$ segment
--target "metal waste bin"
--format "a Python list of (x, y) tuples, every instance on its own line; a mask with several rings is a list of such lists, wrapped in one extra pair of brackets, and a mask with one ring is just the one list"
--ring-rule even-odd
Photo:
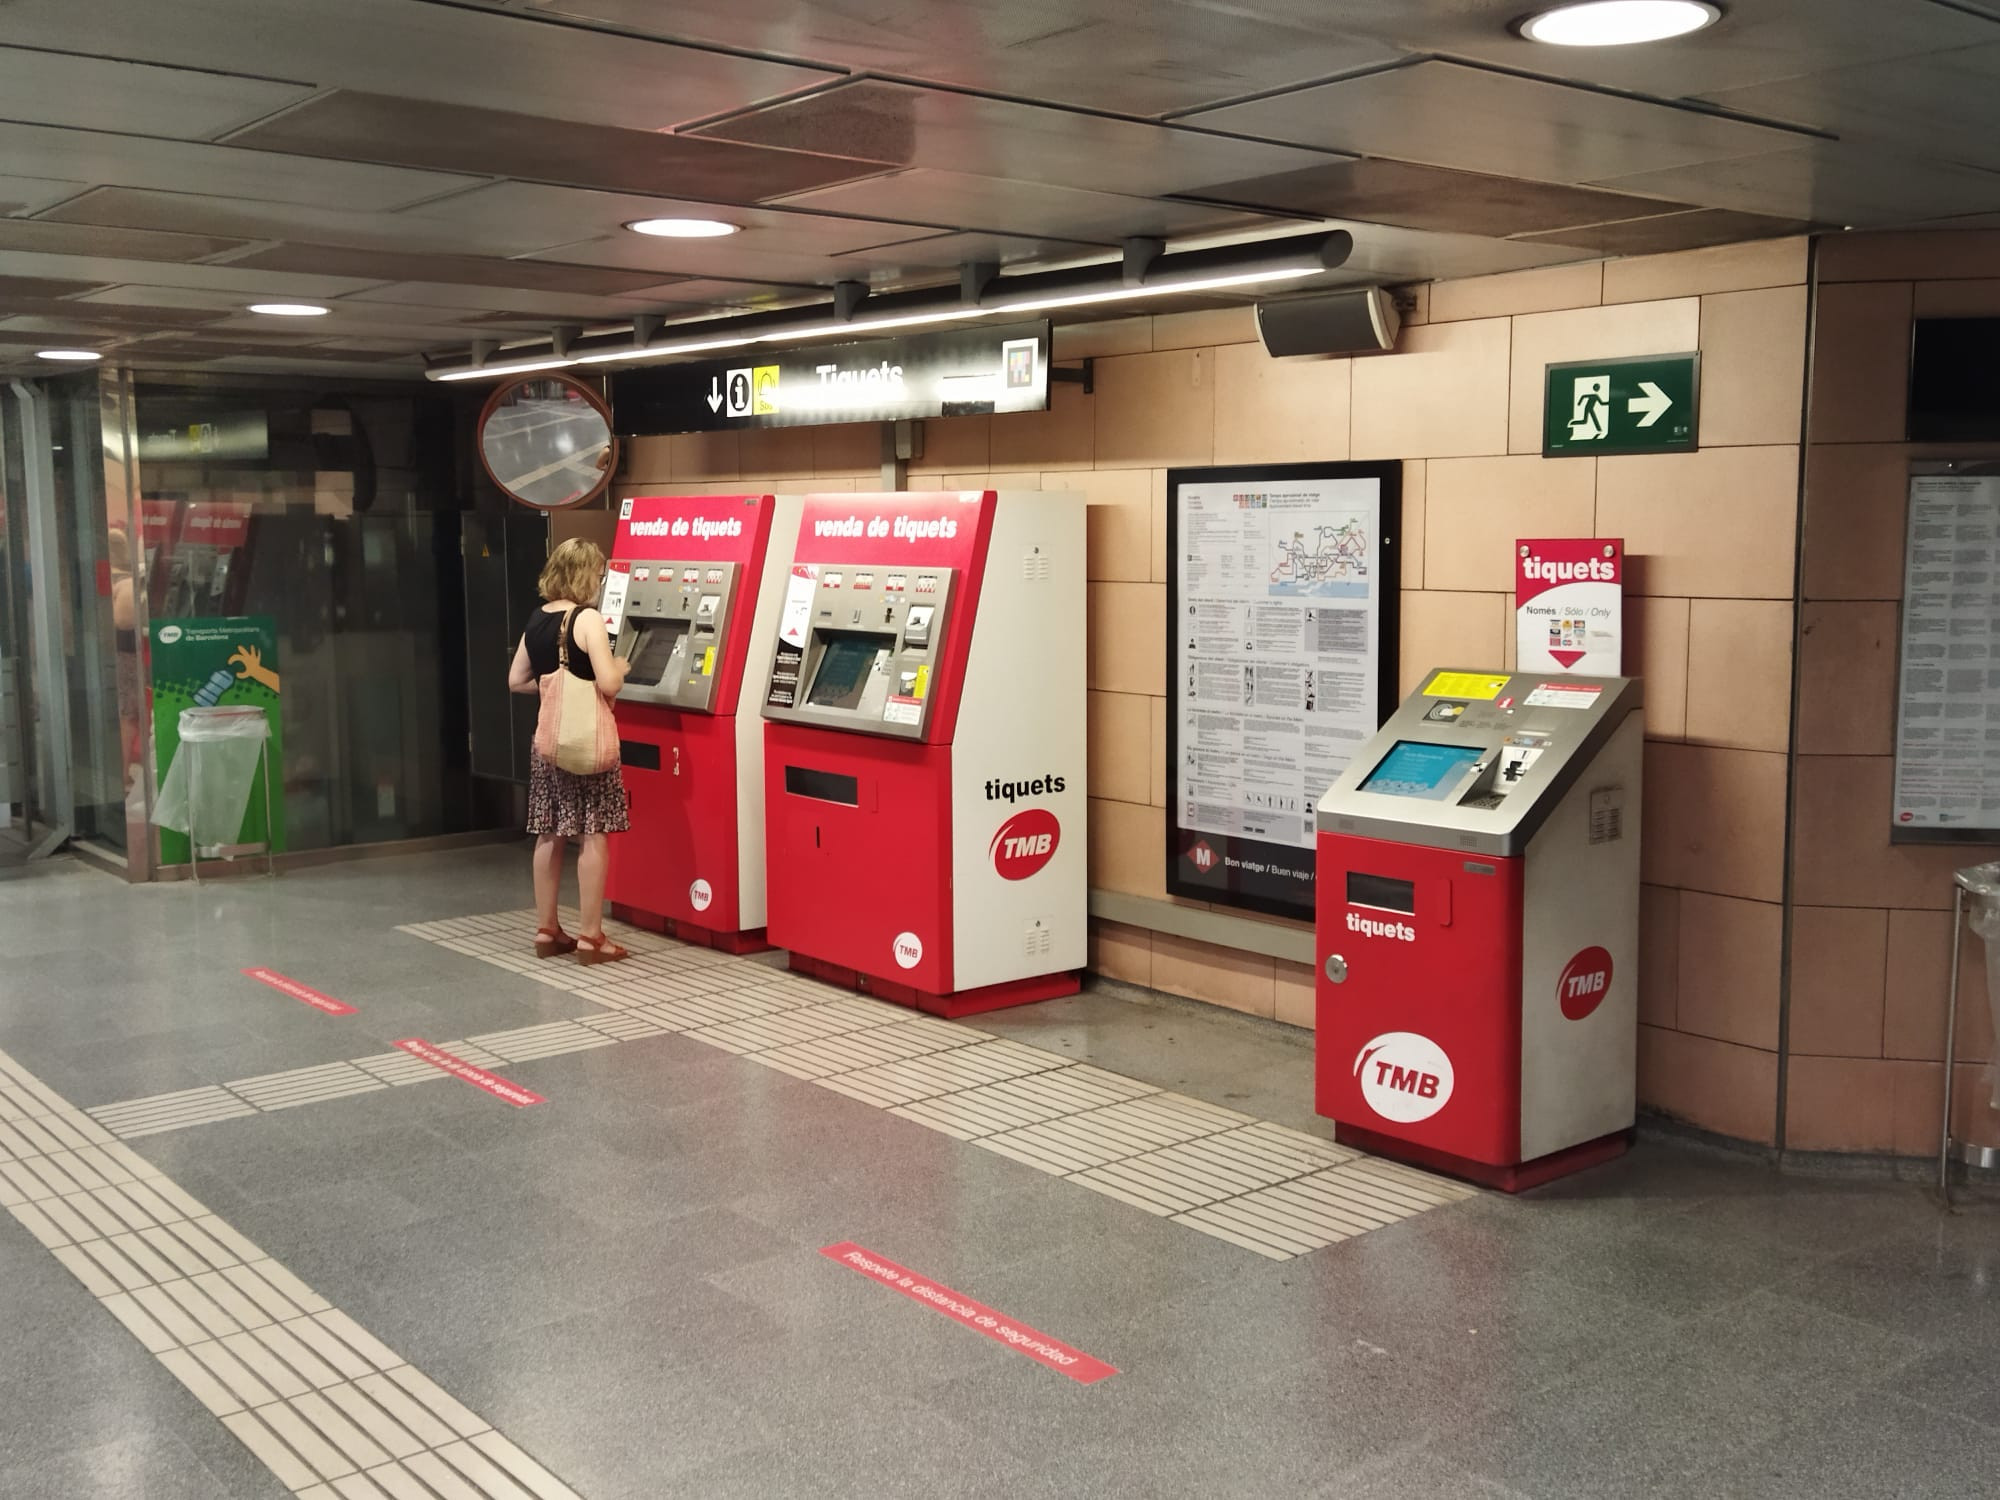
[[(2000, 1147), (1957, 1141), (1952, 1128), (1961, 964), (1959, 951), (1966, 921), (1986, 944), (1987, 1001), (1993, 1018), (1993, 1035), (2000, 1040), (2000, 937), (2000, 861), (1961, 869), (1955, 873), (1949, 998), (1944, 1053), (1944, 1074), (1939, 1177), (1941, 1194), (1947, 1207), (1951, 1200), (1951, 1166), (1954, 1160), (1985, 1171), (2000, 1167)], [(1992, 1107), (2000, 1110), (2000, 1055), (1987, 1065)]]
[[(180, 745), (161, 786), (152, 822), (187, 836), (190, 844), (190, 871), (197, 880), (202, 856), (232, 859), (245, 854), (265, 854), (268, 873), (276, 873), (272, 843), (268, 752), (269, 722), (262, 707), (216, 706), (183, 709), (178, 718)], [(262, 841), (238, 842), (244, 818), (261, 778), (265, 837)], [(206, 831), (212, 841), (204, 844), (199, 830)]]

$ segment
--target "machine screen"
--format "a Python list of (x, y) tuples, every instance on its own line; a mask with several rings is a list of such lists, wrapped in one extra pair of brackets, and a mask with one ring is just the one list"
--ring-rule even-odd
[(638, 620), (632, 622), (636, 635), (634, 648), (629, 659), (628, 681), (635, 686), (655, 686), (659, 684), (670, 662), (675, 646), (689, 629), (689, 622), (677, 620)]
[(1462, 772), (1486, 752), (1480, 747), (1445, 745), (1406, 740), (1397, 742), (1361, 785), (1360, 789), (1380, 794), (1441, 801), (1456, 784)]
[(871, 668), (883, 643), (873, 635), (834, 633), (829, 635), (806, 699), (807, 705), (848, 709), (858, 707)]

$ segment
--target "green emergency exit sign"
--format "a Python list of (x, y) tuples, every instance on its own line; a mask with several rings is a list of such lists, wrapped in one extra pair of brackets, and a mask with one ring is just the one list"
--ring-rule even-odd
[(1697, 447), (1700, 354), (1685, 354), (1552, 364), (1546, 367), (1543, 456), (1551, 457), (1692, 451)]

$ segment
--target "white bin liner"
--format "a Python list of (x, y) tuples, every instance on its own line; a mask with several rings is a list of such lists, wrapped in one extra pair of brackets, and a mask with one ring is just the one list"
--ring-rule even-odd
[[(1959, 870), (1955, 878), (1966, 891), (1970, 925), (1987, 945), (1986, 982), (1995, 1038), (2000, 1038), (2000, 942), (2000, 879), (2000, 861)], [(2000, 1110), (2000, 1057), (1988, 1065), (1991, 1104)]]
[(152, 819), (152, 823), (186, 835), (199, 829), (204, 852), (236, 843), (260, 769), (260, 760), (270, 727), (261, 707), (195, 707), (182, 710), (178, 720), (180, 743), (161, 786)]

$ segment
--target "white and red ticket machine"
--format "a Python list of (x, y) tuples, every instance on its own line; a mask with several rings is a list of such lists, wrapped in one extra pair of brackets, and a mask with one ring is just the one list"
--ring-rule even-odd
[(1074, 494), (970, 492), (807, 496), (788, 565), (781, 621), (763, 684), (770, 941), (790, 951), (794, 968), (949, 1018), (1076, 992), (1087, 948), (1085, 506)]
[(761, 719), (741, 701), (746, 671), (767, 661), (782, 598), (783, 557), (773, 555), (770, 538), (795, 524), (799, 501), (758, 495), (629, 498), (623, 501), (602, 606), (617, 656), (629, 663), (628, 679), (615, 705), (631, 818), (630, 832), (612, 840), (607, 893), (617, 917), (689, 940), (740, 952), (766, 947)]
[(1357, 755), (1319, 803), (1317, 825), (1316, 1109), (1337, 1121), (1336, 1137), (1358, 1147), (1515, 1192), (1624, 1151), (1635, 1119), (1642, 739), (1642, 685), (1635, 679), (1449, 670), (1434, 672)]

